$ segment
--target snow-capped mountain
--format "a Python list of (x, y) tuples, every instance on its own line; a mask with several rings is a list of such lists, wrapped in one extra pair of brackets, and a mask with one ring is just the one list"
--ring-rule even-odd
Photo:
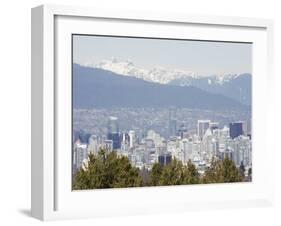
[[(163, 84), (167, 84), (173, 81), (180, 81), (180, 86), (187, 86), (192, 85), (192, 81), (195, 79), (202, 79), (202, 76), (196, 75), (195, 72), (176, 69), (166, 69), (163, 67), (158, 66), (151, 69), (146, 69), (138, 67), (131, 61), (129, 60), (122, 61), (115, 58), (112, 58), (108, 60), (103, 60), (99, 62), (95, 63), (89, 63), (81, 64), (84, 66), (106, 70), (111, 71), (118, 74), (126, 76), (130, 76), (145, 80), (146, 81), (158, 83)], [(220, 74), (218, 75), (212, 75), (205, 77), (209, 79), (208, 81), (210, 85), (213, 83), (221, 85), (232, 80), (239, 76), (239, 74)]]
[(115, 58), (111, 58), (110, 60), (104, 60), (100, 62), (96, 63), (89, 63), (81, 65), (89, 68), (93, 68), (102, 70), (112, 72), (119, 75), (123, 77), (128, 77), (135, 78), (143, 80), (147, 82), (151, 82), (163, 85), (168, 85), (179, 86), (183, 87), (188, 86), (196, 87), (214, 94), (220, 94), (238, 101), (243, 104), (251, 105), (251, 86), (252, 78), (251, 74), (246, 73), (240, 74), (217, 74), (201, 76), (193, 72), (183, 70), (173, 69), (166, 69), (162, 67), (155, 67), (151, 69), (146, 69), (135, 66), (133, 62), (129, 60), (123, 61), (119, 60)]
[(96, 107), (100, 108), (129, 107), (156, 107), (167, 108), (171, 106), (182, 108), (217, 110), (236, 110), (240, 111), (249, 110), (249, 107), (244, 105), (237, 101), (224, 95), (215, 94), (193, 86), (181, 86), (161, 84), (147, 81), (130, 76), (126, 76), (106, 70), (82, 66), (75, 64), (73, 66), (73, 104), (74, 108), (91, 108)]
[(115, 58), (113, 58), (109, 60), (104, 60), (100, 62), (96, 63), (87, 63), (82, 66), (84, 66), (102, 69), (105, 70), (111, 71), (118, 74), (126, 76), (130, 76), (145, 80), (146, 81), (158, 83), (163, 84), (167, 84), (173, 80), (178, 79), (183, 79), (192, 78), (195, 76), (193, 72), (186, 71), (180, 70), (168, 70), (162, 67), (158, 66), (151, 69), (146, 69), (135, 66), (133, 62), (129, 60), (122, 61)]
[(251, 90), (252, 78), (251, 74), (243, 73), (244, 74), (223, 75), (217, 76), (219, 75), (214, 75), (202, 77), (198, 77), (193, 79), (176, 79), (170, 82), (169, 85), (182, 86), (191, 86), (196, 87), (211, 93), (220, 94), (231, 98), (237, 100), (242, 103), (247, 105), (251, 105)]

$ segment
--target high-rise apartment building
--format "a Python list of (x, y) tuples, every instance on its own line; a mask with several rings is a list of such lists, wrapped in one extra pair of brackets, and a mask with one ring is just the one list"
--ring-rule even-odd
[(243, 122), (233, 122), (235, 123), (230, 123), (229, 126), (229, 134), (232, 139), (233, 139), (241, 135), (243, 135)]
[(210, 126), (211, 121), (209, 120), (198, 120), (197, 125), (197, 135), (202, 139), (205, 133)]

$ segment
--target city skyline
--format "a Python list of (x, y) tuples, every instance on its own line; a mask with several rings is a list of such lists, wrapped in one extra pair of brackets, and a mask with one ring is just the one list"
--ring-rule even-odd
[[(216, 117), (218, 121), (211, 120), (200, 116), (198, 120), (190, 119), (193, 125), (180, 120), (184, 114), (177, 109), (172, 108), (165, 114), (163, 120), (165, 120), (161, 127), (156, 126), (155, 130), (152, 129), (150, 123), (152, 119), (146, 118), (146, 123), (141, 123), (139, 128), (132, 119), (125, 130), (123, 126), (116, 115), (116, 109), (114, 109), (115, 115), (107, 109), (94, 109), (90, 110), (84, 109), (75, 110), (75, 118), (87, 120), (90, 115), (90, 122), (94, 118), (99, 119), (102, 113), (105, 120), (103, 126), (95, 127), (101, 130), (88, 133), (83, 130), (75, 130), (76, 126), (74, 126), (73, 149), (73, 177), (86, 166), (90, 155), (99, 156), (101, 150), (105, 150), (108, 155), (115, 153), (119, 156), (125, 156), (132, 166), (147, 177), (152, 174), (154, 168), (158, 164), (162, 167), (170, 167), (175, 159), (185, 167), (192, 163), (196, 168), (199, 180), (204, 180), (209, 169), (212, 165), (214, 160), (223, 162), (229, 159), (238, 170), (243, 168), (244, 182), (251, 181), (252, 163), (252, 146), (250, 125), (245, 121), (240, 121), (241, 117), (237, 116), (238, 120), (230, 121), (230, 124), (221, 123), (220, 114)], [(124, 115), (125, 112), (137, 111), (140, 109), (119, 109), (120, 114)], [(151, 186), (146, 178), (143, 186)], [(137, 121), (142, 121), (137, 115), (136, 116)], [(74, 189), (78, 188), (74, 180)], [(156, 111), (158, 115), (164, 113)], [(104, 111), (109, 111), (108, 116)], [(162, 132), (157, 132), (160, 127)], [(236, 180), (241, 182), (241, 178)], [(207, 115), (211, 113), (207, 111)]]
[[(248, 133), (246, 121), (236, 121), (222, 127), (218, 122), (206, 119), (197, 120), (197, 128), (195, 132), (191, 132), (184, 127), (177, 127), (177, 124), (181, 124), (174, 114), (175, 109), (169, 109), (168, 119), (168, 129), (169, 133), (166, 139), (152, 129), (147, 130), (145, 134), (137, 130), (131, 130), (120, 132), (119, 127), (119, 122), (117, 117), (113, 116), (108, 117), (107, 132), (103, 136), (91, 135), (87, 138), (85, 144), (79, 135), (75, 138), (76, 142), (74, 146), (74, 154), (76, 150), (77, 158), (75, 164), (76, 169), (82, 168), (85, 161), (85, 157), (89, 154), (98, 155), (100, 150), (107, 150), (108, 153), (115, 152), (121, 156), (126, 156), (133, 166), (140, 170), (147, 169), (149, 171), (153, 170), (154, 165), (158, 163), (163, 167), (171, 164), (173, 159), (176, 159), (184, 165), (188, 165), (190, 161), (197, 168), (199, 175), (203, 176), (211, 165), (214, 159), (222, 161), (229, 158), (238, 168), (245, 167), (245, 176), (248, 176), (248, 172), (252, 166), (251, 133)], [(170, 127), (176, 127), (173, 129)]]

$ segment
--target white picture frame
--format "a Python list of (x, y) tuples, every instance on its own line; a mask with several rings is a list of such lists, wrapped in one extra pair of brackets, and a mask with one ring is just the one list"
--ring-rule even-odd
[[(273, 201), (273, 178), (268, 176), (272, 169), (273, 150), (269, 148), (266, 137), (268, 136), (266, 120), (270, 115), (271, 102), (267, 100), (270, 96), (273, 79), (272, 67), (273, 59), (273, 21), (264, 19), (193, 15), (188, 15), (165, 13), (141, 12), (106, 10), (65, 6), (43, 5), (32, 9), (32, 174), (32, 188), (31, 212), (33, 217), (43, 220), (50, 220), (152, 213), (180, 211), (215, 208), (249, 207), (271, 205)], [(174, 37), (178, 35), (182, 38), (236, 41), (248, 41), (255, 44), (253, 54), (253, 73), (256, 77), (253, 82), (253, 129), (255, 138), (253, 140), (253, 162), (254, 169), (253, 182), (249, 183), (175, 186), (171, 187), (136, 188), (72, 192), (69, 179), (71, 171), (69, 167), (71, 156), (70, 152), (60, 151), (64, 147), (70, 148), (69, 135), (71, 128), (69, 122), (70, 100), (68, 95), (71, 91), (71, 61), (69, 61), (71, 53), (70, 39), (69, 34), (76, 33), (94, 33), (113, 35), (139, 35), (143, 36)], [(190, 33), (180, 33), (180, 28), (190, 27)], [(163, 29), (156, 34), (154, 28), (160, 25)], [(129, 28), (130, 32), (126, 34), (125, 28)], [(67, 130), (62, 131), (62, 124)]]

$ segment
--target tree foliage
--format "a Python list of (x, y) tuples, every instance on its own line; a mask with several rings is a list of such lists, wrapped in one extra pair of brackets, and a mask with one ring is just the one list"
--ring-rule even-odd
[(150, 180), (149, 185), (153, 186), (157, 186), (160, 185), (159, 181), (161, 174), (162, 176), (163, 167), (158, 163), (154, 163), (150, 174)]
[(184, 172), (185, 173), (184, 178), (184, 184), (196, 184), (200, 183), (200, 176), (197, 169), (196, 168), (196, 167), (191, 161), (190, 159), (187, 164), (186, 168)]
[[(213, 159), (209, 168), (205, 171), (204, 175), (200, 175), (195, 165), (189, 160), (187, 164), (185, 165), (180, 161), (174, 158), (168, 165), (162, 165), (158, 163), (154, 163), (150, 171), (144, 168), (140, 170), (132, 165), (127, 157), (118, 155), (115, 151), (111, 152), (108, 152), (104, 150), (100, 150), (97, 155), (89, 154), (88, 160), (81, 169), (79, 169), (74, 178), (73, 187), (74, 190), (104, 188), (120, 188), (129, 187), (152, 186), (178, 185), (207, 183), (225, 183), (246, 181), (244, 177), (244, 173), (245, 169), (243, 165), (237, 168), (232, 160), (228, 158), (221, 160)], [(251, 177), (251, 169), (249, 169), (248, 175)]]
[(252, 181), (252, 168), (249, 168), (248, 171), (247, 181)]
[(187, 166), (183, 165), (182, 162), (176, 159), (173, 159), (171, 163), (164, 166), (162, 166), (158, 163), (155, 163), (153, 166), (150, 177), (150, 185), (154, 186), (173, 185), (194, 184), (195, 184), (199, 183), (200, 179), (199, 174), (194, 164), (190, 161), (188, 162)]
[(240, 173), (239, 169), (237, 169), (233, 161), (227, 157), (223, 160), (217, 160), (213, 159), (211, 165), (206, 171), (204, 176), (203, 177), (203, 183), (224, 183), (239, 182), (243, 181), (243, 178)]
[(118, 156), (116, 152), (112, 152), (108, 153), (104, 150), (100, 150), (98, 155), (90, 154), (88, 158), (88, 162), (78, 171), (74, 179), (73, 189), (83, 189), (106, 188), (111, 188), (134, 187), (138, 187), (142, 185), (142, 180), (139, 174), (139, 170), (131, 165), (128, 158), (124, 156)]

